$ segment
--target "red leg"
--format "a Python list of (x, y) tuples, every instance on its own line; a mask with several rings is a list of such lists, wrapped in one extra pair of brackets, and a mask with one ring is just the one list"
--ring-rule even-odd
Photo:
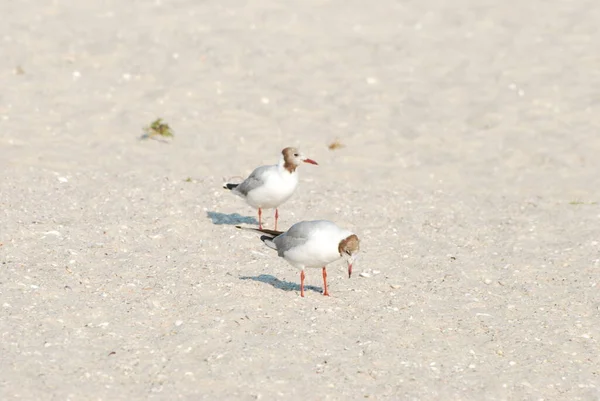
[(301, 287), (300, 285), (301, 293), (301, 297), (304, 297), (304, 285), (305, 273), (303, 269), (301, 272)]
[(324, 286), (324, 290), (323, 295), (325, 296), (329, 296), (327, 284), (327, 280), (326, 282), (327, 276), (326, 267), (323, 267), (322, 269)]
[(262, 229), (262, 209), (260, 208), (258, 208), (259, 225), (259, 229)]
[(277, 224), (279, 216), (278, 211), (278, 210), (276, 207), (275, 214), (275, 226), (274, 230), (277, 231)]

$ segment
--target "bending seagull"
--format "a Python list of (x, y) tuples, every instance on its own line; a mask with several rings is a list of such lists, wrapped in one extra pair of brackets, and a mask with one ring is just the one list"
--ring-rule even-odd
[(350, 279), (352, 272), (352, 265), (359, 251), (359, 240), (356, 234), (339, 227), (334, 223), (326, 220), (317, 220), (315, 221), (303, 221), (295, 224), (286, 232), (237, 226), (236, 227), (260, 232), (264, 234), (260, 239), (271, 248), (277, 250), (279, 256), (283, 258), (293, 266), (301, 270), (301, 296), (304, 297), (304, 290), (305, 268), (322, 268), (324, 287), (323, 295), (328, 296), (327, 279), (326, 265), (341, 259), (346, 259), (348, 267), (348, 275)]
[(306, 157), (294, 147), (288, 147), (282, 150), (279, 163), (275, 165), (263, 166), (256, 168), (242, 183), (238, 184), (226, 183), (223, 188), (230, 189), (233, 193), (241, 197), (251, 206), (258, 209), (259, 228), (262, 228), (262, 209), (270, 209), (275, 208), (275, 230), (277, 230), (277, 223), (279, 216), (278, 207), (285, 202), (292, 196), (298, 185), (298, 174), (296, 171), (297, 167), (303, 162), (317, 165), (318, 163)]

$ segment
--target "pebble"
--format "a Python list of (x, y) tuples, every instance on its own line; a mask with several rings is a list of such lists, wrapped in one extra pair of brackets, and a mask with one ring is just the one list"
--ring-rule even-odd
[(370, 274), (366, 272), (362, 272), (358, 275), (361, 277), (365, 277), (366, 278), (371, 277), (371, 274)]

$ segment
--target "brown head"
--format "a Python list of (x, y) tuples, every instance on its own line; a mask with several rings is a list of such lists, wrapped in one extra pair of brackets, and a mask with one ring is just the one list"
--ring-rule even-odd
[(352, 272), (352, 265), (359, 251), (359, 240), (356, 234), (352, 234), (344, 239), (339, 243), (338, 250), (341, 256), (347, 258), (348, 266), (348, 273), (350, 279)]
[(318, 165), (318, 163), (313, 160), (306, 157), (297, 149), (293, 147), (288, 147), (284, 149), (283, 148), (282, 152), (284, 167), (287, 170), (292, 174), (298, 166), (303, 162), (311, 164)]

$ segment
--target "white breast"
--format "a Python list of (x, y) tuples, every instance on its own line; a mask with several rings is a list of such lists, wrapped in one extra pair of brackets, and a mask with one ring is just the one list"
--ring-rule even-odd
[(285, 260), (294, 266), (301, 269), (305, 267), (310, 268), (318, 268), (323, 267), (340, 259), (341, 257), (337, 249), (338, 242), (327, 240), (311, 240), (306, 243), (288, 250), (284, 255)]
[(271, 174), (266, 175), (264, 184), (249, 192), (246, 198), (247, 202), (252, 206), (258, 208), (263, 208), (268, 209), (277, 207), (288, 200), (292, 196), (296, 189), (298, 184), (298, 174), (295, 172), (290, 174), (286, 171), (281, 172), (276, 170)]

